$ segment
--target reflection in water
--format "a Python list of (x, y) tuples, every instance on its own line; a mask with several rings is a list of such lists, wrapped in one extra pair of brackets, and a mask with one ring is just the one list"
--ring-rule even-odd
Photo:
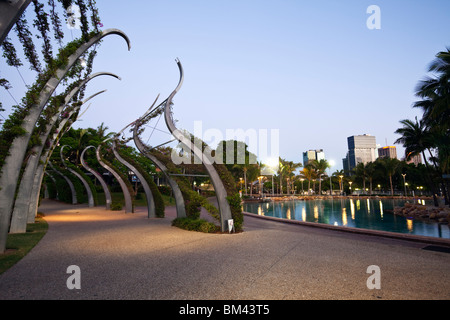
[(394, 207), (404, 206), (405, 201), (388, 199), (372, 200), (362, 201), (362, 205), (357, 199), (343, 199), (333, 200), (324, 199), (324, 200), (294, 201), (262, 203), (243, 203), (243, 211), (256, 213), (262, 216), (272, 216), (280, 218), (298, 220), (308, 222), (343, 225), (349, 227), (370, 229), (421, 235), (445, 238), (450, 238), (450, 230), (448, 225), (444, 225), (439, 229), (437, 223), (426, 223), (419, 220), (406, 220), (404, 217), (395, 215), (391, 212)]
[(343, 226), (347, 226), (347, 214), (345, 206), (343, 209), (342, 207), (342, 220)]
[(406, 222), (408, 231), (411, 231), (409, 232), (413, 231), (413, 220), (411, 219), (407, 219)]
[(380, 211), (381, 219), (383, 219), (383, 204), (381, 200), (379, 202), (380, 207)]
[(355, 220), (355, 208), (353, 199), (350, 199), (350, 208), (351, 212), (352, 220)]

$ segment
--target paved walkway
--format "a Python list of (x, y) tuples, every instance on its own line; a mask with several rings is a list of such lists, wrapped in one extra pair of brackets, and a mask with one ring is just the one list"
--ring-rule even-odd
[[(245, 216), (245, 232), (238, 234), (208, 234), (186, 231), (170, 226), (171, 220), (175, 215), (174, 207), (167, 208), (165, 219), (146, 219), (146, 208), (138, 208), (136, 213), (128, 214), (80, 205), (74, 206), (46, 200), (39, 210), (44, 212), (49, 225), (48, 233), (28, 255), (0, 277), (0, 299), (165, 299), (169, 300), (192, 299), (251, 299), (290, 300), (315, 299), (450, 299), (450, 253), (422, 250), (426, 244), (274, 222)], [(66, 283), (69, 276), (66, 272), (69, 265), (78, 265), (81, 271), (81, 289), (68, 290)], [(379, 265), (381, 273), (381, 289), (369, 290), (366, 285), (368, 277), (367, 268), (372, 265)]]

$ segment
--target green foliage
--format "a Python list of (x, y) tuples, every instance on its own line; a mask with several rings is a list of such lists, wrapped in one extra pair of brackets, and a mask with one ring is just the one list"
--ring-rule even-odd
[(185, 218), (177, 218), (173, 220), (172, 221), (172, 226), (174, 226), (185, 230), (192, 231), (196, 231), (206, 233), (216, 233), (220, 231), (220, 228), (214, 224), (205, 220), (201, 219), (192, 219), (187, 217)]
[[(103, 162), (115, 171), (116, 171), (119, 176), (121, 177), (125, 184), (132, 199), (133, 205), (132, 212), (134, 212), (134, 197), (135, 197), (133, 188), (126, 174), (127, 170), (125, 167), (125, 173), (123, 170), (120, 166), (116, 164), (119, 161), (113, 161), (110, 155), (109, 159), (106, 159), (105, 155), (100, 152), (100, 157)], [(110, 150), (109, 155), (113, 154), (112, 150)]]
[[(121, 157), (126, 161), (136, 168), (139, 172), (145, 179), (149, 186), (155, 203), (155, 213), (157, 217), (162, 218), (165, 216), (165, 208), (164, 201), (158, 188), (154, 182), (152, 177), (144, 170), (139, 162), (126, 152), (125, 151), (133, 148), (128, 147), (126, 148), (122, 147), (118, 147), (117, 150)], [(138, 156), (143, 157), (142, 154)]]
[(230, 206), (230, 207), (232, 214), (232, 218), (234, 222), (234, 227), (236, 232), (239, 232), (243, 230), (243, 226), (244, 218), (242, 211), (242, 207), (240, 195), (239, 194), (235, 194), (227, 197), (227, 200)]
[(110, 207), (110, 210), (113, 211), (120, 211), (122, 210), (123, 204), (120, 202), (113, 202)]
[(171, 188), (169, 186), (162, 185), (158, 186), (158, 188), (159, 192), (163, 195), (170, 196), (171, 194)]
[(186, 206), (186, 214), (188, 218), (193, 219), (197, 219), (200, 217), (201, 203), (198, 201), (189, 201)]

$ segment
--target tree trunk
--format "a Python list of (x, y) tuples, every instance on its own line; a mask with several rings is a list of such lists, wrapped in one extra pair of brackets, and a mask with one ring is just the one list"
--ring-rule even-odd
[(427, 160), (426, 159), (425, 153), (426, 152), (422, 151), (422, 156), (423, 156), (426, 167), (429, 172), (429, 175), (427, 175), (427, 178), (431, 191), (432, 189), (433, 197), (434, 204), (437, 208), (439, 205), (436, 192), (435, 190), (435, 186), (431, 178), (431, 175), (432, 173)]

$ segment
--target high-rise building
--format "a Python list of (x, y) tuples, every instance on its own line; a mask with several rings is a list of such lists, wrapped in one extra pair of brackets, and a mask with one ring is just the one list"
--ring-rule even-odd
[(397, 155), (396, 148), (395, 146), (388, 146), (384, 147), (378, 148), (378, 157), (381, 158), (386, 158), (397, 159)]
[(365, 134), (361, 135), (351, 136), (347, 138), (348, 142), (348, 152), (347, 157), (343, 160), (344, 170), (347, 166), (349, 172), (354, 168), (360, 163), (366, 163), (375, 161), (377, 158), (377, 149), (376, 140), (375, 136)]
[(422, 158), (421, 154), (418, 154), (414, 156), (411, 156), (409, 160), (405, 160), (408, 164), (412, 163), (416, 166), (418, 166), (418, 164), (422, 164)]
[(303, 152), (303, 166), (305, 166), (311, 161), (315, 160), (319, 161), (323, 159), (325, 159), (325, 155), (323, 149), (319, 149), (317, 150), (309, 150), (305, 152)]

